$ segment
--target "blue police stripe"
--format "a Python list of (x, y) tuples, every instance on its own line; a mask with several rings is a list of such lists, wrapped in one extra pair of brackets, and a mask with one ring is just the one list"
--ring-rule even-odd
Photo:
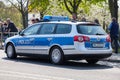
[[(19, 38), (11, 39), (11, 40), (14, 44), (16, 46), (49, 46), (53, 44), (58, 44), (62, 46), (65, 45), (74, 45), (74, 41), (73, 37), (49, 37), (51, 38), (53, 39), (49, 41), (48, 38), (48, 37), (41, 37), (43, 38), (39, 37), (36, 37), (34, 41), (29, 41), (29, 38), (25, 39), (27, 38), (23, 39), (25, 38), (22, 39)], [(20, 40), (22, 40), (24, 42), (20, 42)], [(18, 39), (20, 39), (19, 41)]]

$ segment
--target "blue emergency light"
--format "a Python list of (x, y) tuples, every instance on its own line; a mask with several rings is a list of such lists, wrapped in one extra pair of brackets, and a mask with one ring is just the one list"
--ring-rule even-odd
[(53, 16), (47, 15), (43, 17), (43, 21), (69, 21), (69, 18), (66, 16)]

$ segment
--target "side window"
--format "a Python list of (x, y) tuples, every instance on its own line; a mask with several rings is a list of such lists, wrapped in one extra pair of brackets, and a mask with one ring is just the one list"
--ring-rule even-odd
[(71, 32), (71, 25), (67, 24), (59, 24), (57, 25), (56, 34), (66, 34)]
[(28, 28), (24, 31), (24, 35), (32, 35), (37, 34), (38, 31), (41, 25), (39, 24), (35, 25), (34, 25)]
[(55, 29), (56, 24), (43, 24), (43, 25), (40, 30), (39, 34), (53, 34)]

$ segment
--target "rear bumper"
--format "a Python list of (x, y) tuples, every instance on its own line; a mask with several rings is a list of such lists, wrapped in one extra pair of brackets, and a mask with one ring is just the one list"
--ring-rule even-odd
[(109, 53), (105, 54), (73, 54), (65, 55), (65, 59), (70, 60), (75, 60), (88, 59), (101, 59), (109, 57), (113, 54), (111, 53), (107, 54)]
[(97, 54), (108, 54), (112, 53), (112, 48), (108, 49), (92, 49), (80, 48), (80, 50), (75, 48), (71, 49), (68, 50), (64, 49), (63, 50), (64, 54), (66, 55), (70, 55), (74, 54), (72, 55), (77, 54), (83, 54), (88, 55), (86, 54), (90, 55), (88, 54), (94, 54), (92, 55)]

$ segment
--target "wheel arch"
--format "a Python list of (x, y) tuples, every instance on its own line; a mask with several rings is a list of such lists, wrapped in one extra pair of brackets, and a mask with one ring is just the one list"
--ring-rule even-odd
[(57, 45), (52, 45), (49, 50), (49, 52), (48, 50), (49, 56), (51, 52), (54, 47), (58, 47), (60, 50), (61, 48), (61, 50), (63, 53), (64, 56), (64, 52), (62, 48), (61, 46), (60, 48), (60, 45), (55, 44)]
[(5, 47), (5, 52), (6, 52), (8, 45), (10, 44), (14, 45), (13, 46), (16, 53), (16, 50), (14, 44), (12, 42), (8, 42)]

